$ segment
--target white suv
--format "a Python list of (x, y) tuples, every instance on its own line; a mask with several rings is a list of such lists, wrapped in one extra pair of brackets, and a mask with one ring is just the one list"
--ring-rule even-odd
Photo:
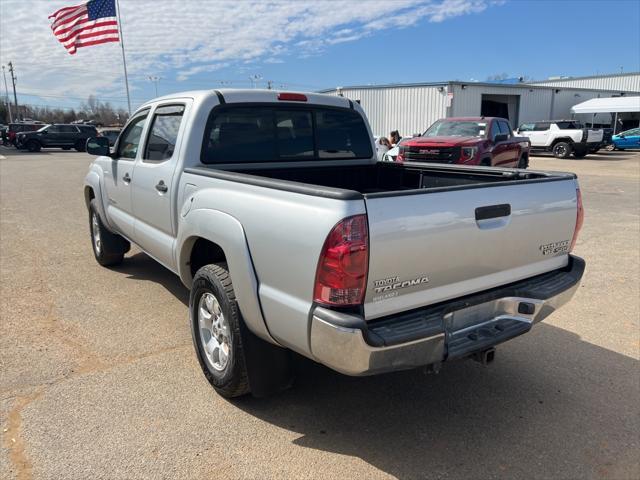
[(551, 151), (556, 158), (567, 158), (573, 153), (575, 158), (584, 158), (588, 153), (597, 151), (601, 146), (603, 139), (603, 129), (587, 129), (579, 122), (572, 120), (557, 120), (522, 124), (515, 132), (520, 136), (528, 137), (531, 143), (531, 151)]

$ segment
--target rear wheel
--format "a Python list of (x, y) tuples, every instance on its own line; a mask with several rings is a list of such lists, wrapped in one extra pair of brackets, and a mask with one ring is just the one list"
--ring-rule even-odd
[(190, 298), (190, 318), (193, 342), (198, 360), (206, 378), (220, 395), (229, 398), (241, 396), (250, 392), (249, 378), (244, 349), (244, 340), (241, 327), (241, 317), (230, 276), (225, 264), (209, 264), (199, 269), (194, 277)]
[(29, 140), (26, 144), (26, 148), (27, 148), (29, 152), (39, 152), (41, 149), (41, 145), (38, 141), (34, 140)]
[(130, 248), (129, 242), (120, 236), (107, 230), (102, 221), (98, 212), (96, 201), (94, 198), (90, 203), (89, 216), (90, 231), (94, 255), (98, 263), (103, 266), (109, 266), (118, 264), (122, 262), (124, 255)]
[(86, 148), (86, 141), (82, 140), (78, 140), (75, 144), (74, 148), (78, 151), (80, 152), (84, 152)]
[(552, 150), (553, 154), (556, 158), (566, 159), (570, 156), (572, 152), (572, 148), (570, 144), (566, 142), (559, 142), (554, 145)]
[(491, 165), (491, 159), (489, 158), (485, 158), (481, 160), (480, 164), (481, 166), (485, 166), (490, 167)]

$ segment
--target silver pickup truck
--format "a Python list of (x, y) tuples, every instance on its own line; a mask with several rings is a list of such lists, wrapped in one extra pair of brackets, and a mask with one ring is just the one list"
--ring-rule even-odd
[(182, 93), (155, 99), (136, 110), (111, 150), (105, 137), (89, 139), (86, 151), (98, 156), (86, 176), (84, 190), (95, 258), (104, 267), (122, 262), (132, 242), (178, 276), (190, 290), (190, 322), (196, 353), (205, 376), (220, 394), (230, 397), (244, 394), (265, 395), (292, 384), (292, 351), (349, 375), (366, 375), (425, 366), (437, 370), (442, 362), (471, 357), (492, 362), (496, 345), (524, 333), (571, 298), (583, 274), (584, 260), (571, 255), (583, 218), (580, 192), (574, 174), (435, 164), (377, 162), (371, 132), (361, 107), (348, 99), (317, 94), (251, 90), (220, 90)]

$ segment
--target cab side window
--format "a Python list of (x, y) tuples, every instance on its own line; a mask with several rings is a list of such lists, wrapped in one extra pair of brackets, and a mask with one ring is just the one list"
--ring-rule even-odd
[(525, 124), (521, 125), (518, 129), (519, 132), (523, 132), (532, 131), (534, 130), (534, 124), (530, 123), (529, 124)]
[(144, 156), (142, 161), (149, 162), (160, 162), (171, 158), (174, 152), (181, 122), (185, 109), (184, 105), (169, 105), (159, 107), (155, 110)]
[(490, 137), (492, 141), (495, 141), (496, 136), (500, 134), (500, 129), (498, 123), (500, 122), (496, 121), (493, 121), (491, 125), (490, 133)]
[(498, 122), (500, 130), (502, 134), (506, 134), (510, 137), (512, 137), (512, 131), (509, 124), (508, 123), (503, 121)]
[(546, 122), (538, 122), (540, 123), (536, 123), (534, 127), (534, 131), (546, 131), (550, 129), (550, 123)]
[(117, 158), (135, 159), (137, 154), (142, 132), (146, 123), (149, 111), (147, 110), (134, 117), (126, 128), (123, 134), (120, 138), (117, 151)]

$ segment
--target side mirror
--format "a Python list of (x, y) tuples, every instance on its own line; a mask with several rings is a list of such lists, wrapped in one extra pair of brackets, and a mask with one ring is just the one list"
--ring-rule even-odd
[(507, 141), (509, 137), (508, 134), (497, 134), (494, 139), (494, 143), (498, 143), (500, 142)]
[(110, 156), (110, 151), (109, 142), (106, 137), (91, 137), (87, 139), (86, 145), (86, 149), (87, 153), (98, 156)]

